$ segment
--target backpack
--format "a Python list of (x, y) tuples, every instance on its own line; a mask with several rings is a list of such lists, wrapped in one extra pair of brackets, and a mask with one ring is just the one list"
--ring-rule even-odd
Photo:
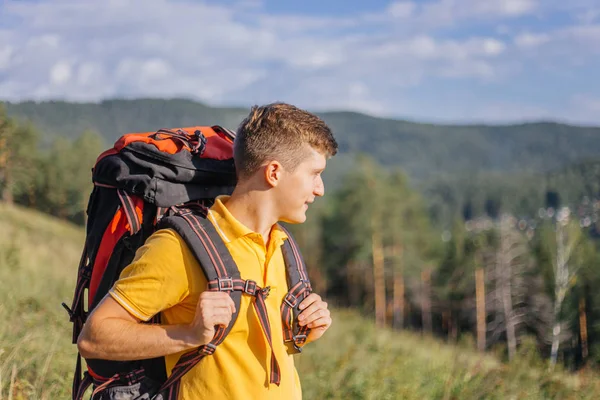
[[(260, 288), (255, 281), (241, 279), (239, 271), (216, 229), (206, 217), (209, 208), (219, 194), (231, 194), (236, 182), (233, 154), (234, 133), (219, 126), (197, 126), (177, 129), (162, 129), (156, 132), (126, 134), (116, 141), (114, 147), (100, 154), (92, 171), (93, 189), (88, 202), (85, 244), (79, 266), (76, 286), (71, 308), (63, 303), (73, 325), (72, 342), (76, 343), (88, 315), (106, 295), (124, 268), (132, 262), (136, 251), (152, 233), (159, 229), (171, 228), (181, 236), (198, 261), (209, 283), (208, 290), (229, 292), (236, 306), (236, 312), (227, 328), (218, 327), (214, 339), (209, 343), (182, 355), (167, 379), (164, 357), (136, 361), (86, 360), (87, 370), (82, 374), (82, 356), (78, 354), (73, 382), (72, 400), (82, 399), (90, 384), (94, 387), (93, 400), (114, 399), (139, 399), (176, 400), (178, 395), (180, 379), (204, 357), (211, 355), (228, 334), (236, 320), (242, 295), (255, 296), (253, 304), (271, 348), (272, 338), (264, 301), (270, 288)], [(297, 245), (287, 230), (288, 238), (282, 246), (289, 290), (281, 306), (284, 340), (290, 353), (299, 353), (310, 330), (298, 325), (299, 304), (312, 290), (304, 262)], [(270, 383), (279, 384), (279, 366), (272, 355)], [(159, 313), (146, 323), (161, 323)]]

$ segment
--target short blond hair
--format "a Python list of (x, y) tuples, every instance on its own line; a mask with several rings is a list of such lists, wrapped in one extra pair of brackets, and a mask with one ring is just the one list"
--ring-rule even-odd
[(315, 150), (329, 158), (336, 154), (338, 145), (330, 129), (323, 120), (313, 114), (286, 103), (274, 103), (262, 106), (254, 106), (247, 117), (243, 120), (238, 129), (234, 144), (234, 158), (238, 177), (247, 177), (253, 174), (267, 161), (274, 160), (278, 161), (285, 167), (293, 171), (307, 154), (303, 149), (307, 144)]

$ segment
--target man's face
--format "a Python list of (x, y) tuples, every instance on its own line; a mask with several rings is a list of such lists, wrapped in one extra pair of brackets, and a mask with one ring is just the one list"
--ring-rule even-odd
[(281, 221), (292, 223), (303, 223), (306, 219), (306, 213), (309, 204), (313, 202), (316, 197), (324, 196), (324, 186), (321, 175), (326, 166), (326, 157), (322, 154), (312, 148), (307, 148), (307, 157), (292, 171), (285, 171), (282, 177), (281, 183), (277, 186), (278, 198), (278, 202)]

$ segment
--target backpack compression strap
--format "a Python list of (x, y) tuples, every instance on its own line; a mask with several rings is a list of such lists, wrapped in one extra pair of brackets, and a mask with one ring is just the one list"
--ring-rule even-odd
[[(92, 281), (92, 274), (96, 261), (97, 254), (93, 254), (94, 260), (89, 259), (93, 251), (89, 242), (90, 232), (87, 232), (84, 246), (78, 269), (78, 275), (72, 304), (70, 308), (64, 303), (61, 305), (66, 309), (73, 324), (73, 330), (72, 343), (76, 345), (78, 337), (81, 332), (90, 310), (93, 306), (94, 307), (102, 298), (92, 299), (93, 294), (89, 294), (90, 296), (87, 311), (85, 308), (86, 303), (84, 298), (85, 290), (103, 293), (107, 292), (108, 288), (102, 288), (103, 281), (100, 282), (98, 287), (90, 288)], [(120, 203), (120, 207), (127, 219), (127, 228), (131, 236), (140, 231), (143, 222), (138, 213), (142, 209), (136, 208), (136, 203), (132, 195), (121, 189), (107, 185), (95, 184), (98, 186), (107, 187), (116, 190)], [(77, 400), (82, 399), (87, 389), (92, 383), (92, 378), (88, 372), (82, 373), (81, 355), (78, 352), (72, 387), (72, 399)], [(110, 223), (107, 227), (102, 226), (102, 234), (103, 236), (110, 227)], [(158, 315), (151, 320), (156, 323), (160, 316)], [(112, 281), (106, 281), (105, 284), (112, 284)], [(106, 268), (105, 264), (101, 268)]]
[(198, 261), (208, 281), (208, 290), (229, 292), (237, 308), (228, 327), (218, 327), (215, 336), (211, 342), (182, 355), (172, 370), (171, 374), (158, 392), (165, 393), (167, 400), (176, 399), (178, 395), (181, 377), (190, 370), (204, 357), (213, 354), (217, 347), (225, 338), (231, 329), (238, 315), (242, 292), (255, 297), (254, 307), (259, 317), (259, 321), (271, 348), (271, 369), (269, 377), (270, 383), (280, 385), (280, 368), (273, 351), (271, 330), (266, 308), (265, 299), (268, 295), (270, 287), (260, 288), (255, 281), (241, 279), (239, 271), (232, 257), (212, 223), (202, 215), (187, 208), (180, 208), (174, 215), (163, 217), (160, 222), (159, 228), (170, 228), (175, 230), (184, 240)]
[(284, 243), (282, 247), (282, 251), (285, 262), (289, 290), (284, 299), (281, 306), (281, 311), (284, 337), (284, 341), (289, 344), (288, 349), (291, 353), (299, 353), (307, 338), (310, 328), (299, 325), (298, 317), (301, 311), (299, 308), (300, 303), (312, 292), (312, 288), (308, 276), (305, 263), (298, 248), (297, 244), (288, 230), (279, 225), (286, 233), (288, 238)]
[(131, 195), (129, 195), (126, 191), (122, 189), (118, 189), (117, 191), (121, 204), (123, 210), (125, 214), (129, 224), (129, 231), (132, 236), (138, 232), (141, 228), (142, 223), (140, 215), (136, 211), (136, 207)]
[[(76, 344), (79, 335), (87, 318), (88, 313), (85, 309), (84, 293), (86, 289), (89, 289), (92, 277), (92, 273), (93, 265), (90, 264), (89, 253), (89, 231), (86, 236), (86, 240), (78, 268), (78, 275), (72, 304), (70, 308), (64, 303), (62, 304), (69, 314), (70, 321), (74, 323), (72, 339), (72, 343)], [(130, 233), (132, 235), (138, 232), (141, 227), (141, 222), (136, 210), (134, 202), (131, 196), (124, 191), (120, 189), (117, 192), (120, 200), (122, 209), (124, 212), (128, 221)]]

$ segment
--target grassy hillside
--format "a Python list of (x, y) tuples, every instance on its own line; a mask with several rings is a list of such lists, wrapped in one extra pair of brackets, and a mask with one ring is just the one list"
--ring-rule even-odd
[(15, 399), (43, 398), (50, 399), (68, 399), (74, 363), (74, 348), (71, 344), (70, 325), (66, 311), (59, 305), (63, 301), (70, 302), (83, 237), (81, 229), (39, 213), (20, 208), (8, 207), (0, 203), (0, 322), (0, 370), (1, 382), (0, 388), (7, 397), (12, 380), (12, 391)]
[[(600, 380), (595, 374), (585, 373), (575, 376), (560, 372), (549, 374), (528, 346), (523, 347), (520, 359), (512, 365), (504, 365), (491, 355), (479, 355), (467, 343), (451, 346), (437, 340), (410, 333), (379, 330), (354, 312), (341, 310), (334, 313), (334, 325), (321, 341), (307, 347), (303, 354), (296, 358), (303, 385), (305, 399), (500, 399), (513, 398), (542, 399), (592, 399), (600, 397)], [(60, 303), (70, 300), (83, 234), (81, 229), (38, 213), (0, 203), (0, 332), (0, 399), (65, 399), (69, 397), (71, 376), (74, 363), (75, 348), (70, 342), (70, 325)]]
[[(469, 126), (423, 124), (412, 122), (372, 117), (358, 113), (340, 112), (320, 114), (333, 129), (339, 142), (342, 154), (367, 153), (386, 166), (399, 166), (405, 169), (413, 179), (426, 179), (438, 176), (442, 173), (454, 175), (486, 171), (512, 172), (519, 171), (543, 172), (572, 163), (600, 156), (600, 128), (580, 127), (554, 123), (534, 123), (500, 126), (473, 125)], [(34, 102), (4, 103), (8, 114), (20, 120), (28, 120), (40, 129), (48, 140), (57, 135), (76, 137), (88, 128), (103, 134), (109, 144), (123, 133), (186, 125), (209, 124), (219, 124), (235, 129), (249, 109), (241, 108), (216, 108), (188, 100), (141, 99), (137, 100), (109, 100), (98, 103)]]

